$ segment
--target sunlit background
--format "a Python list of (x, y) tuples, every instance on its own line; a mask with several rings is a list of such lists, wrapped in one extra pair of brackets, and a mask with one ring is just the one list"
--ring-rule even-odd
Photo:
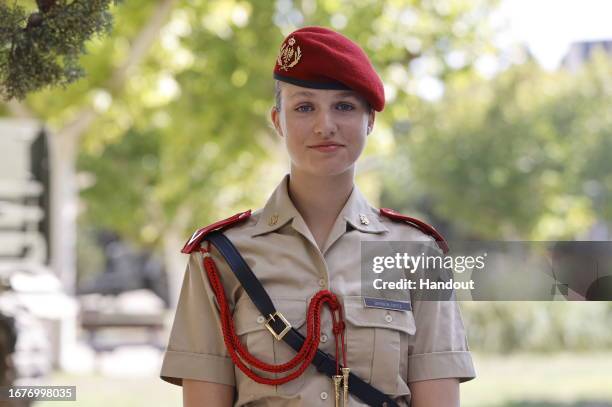
[[(421, 218), (436, 226), (450, 240), (611, 240), (612, 210), (612, 2), (598, 0), (399, 0), (389, 1), (293, 0), (261, 1), (207, 0), (126, 0), (113, 7), (113, 32), (90, 41), (81, 61), (87, 76), (64, 89), (56, 86), (0, 105), (0, 315), (0, 349), (7, 354), (9, 316), (18, 337), (4, 383), (76, 385), (78, 406), (181, 406), (181, 388), (160, 381), (158, 374), (187, 257), (178, 252), (195, 228), (247, 209), (260, 207), (288, 167), (284, 148), (269, 124), (269, 110), (273, 103), (272, 68), (283, 36), (303, 25), (327, 25), (363, 45), (384, 81), (387, 101), (358, 167), (357, 182), (372, 203)], [(461, 305), (479, 378), (461, 386), (463, 407), (612, 406), (612, 305), (608, 302), (465, 302)], [(74, 402), (37, 402), (36, 406), (73, 406)]]

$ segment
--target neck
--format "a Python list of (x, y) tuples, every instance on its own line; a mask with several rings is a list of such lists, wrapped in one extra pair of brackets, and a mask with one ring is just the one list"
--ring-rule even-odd
[(331, 225), (345, 204), (350, 195), (354, 185), (354, 168), (344, 173), (333, 176), (316, 176), (298, 171), (293, 168), (291, 170), (288, 188), (290, 198), (295, 206), (309, 226), (316, 224)]

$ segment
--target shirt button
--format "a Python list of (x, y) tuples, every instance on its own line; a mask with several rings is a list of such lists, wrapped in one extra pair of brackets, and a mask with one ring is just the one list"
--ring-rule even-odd
[(319, 279), (318, 281), (318, 285), (322, 287), (326, 286), (325, 285), (325, 280), (323, 279)]
[(328, 339), (328, 336), (326, 334), (322, 334), (320, 337), (320, 341), (323, 343), (326, 343)]
[(265, 318), (262, 316), (258, 316), (256, 320), (257, 320), (257, 323), (262, 324), (265, 322)]
[(322, 392), (320, 395), (320, 396), (322, 400), (326, 400), (328, 397), (328, 396), (327, 392)]
[(385, 317), (385, 321), (389, 323), (392, 322), (393, 318), (390, 314), (387, 314)]

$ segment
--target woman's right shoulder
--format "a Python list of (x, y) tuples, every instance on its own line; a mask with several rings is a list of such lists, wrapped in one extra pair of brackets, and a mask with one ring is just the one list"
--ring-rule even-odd
[(250, 233), (257, 223), (262, 213), (262, 209), (258, 209), (254, 211), (249, 210), (237, 213), (231, 216), (214, 222), (208, 225), (196, 229), (184, 245), (181, 252), (187, 254), (198, 251), (206, 235), (215, 231), (222, 231), (230, 239), (243, 236)]

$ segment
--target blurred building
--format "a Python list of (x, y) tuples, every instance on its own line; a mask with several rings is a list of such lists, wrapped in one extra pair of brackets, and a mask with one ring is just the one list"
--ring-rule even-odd
[(14, 119), (1, 119), (0, 124), (0, 312), (5, 321), (11, 321), (16, 339), (10, 356), (17, 373), (17, 379), (41, 377), (50, 372), (53, 367), (60, 367), (69, 347), (76, 336), (77, 306), (76, 301), (65, 293), (61, 283), (50, 267), (50, 177), (49, 158), (46, 133), (40, 122), (34, 120)]
[(49, 265), (49, 173), (46, 134), (38, 122), (27, 120), (11, 120), (3, 119), (0, 123), (0, 261), (30, 261), (39, 264)]
[(596, 50), (601, 50), (612, 57), (612, 40), (599, 40), (595, 41), (587, 41), (575, 42), (571, 44), (569, 50), (563, 59), (561, 65), (565, 68), (571, 71), (575, 71), (587, 61), (590, 59)]

